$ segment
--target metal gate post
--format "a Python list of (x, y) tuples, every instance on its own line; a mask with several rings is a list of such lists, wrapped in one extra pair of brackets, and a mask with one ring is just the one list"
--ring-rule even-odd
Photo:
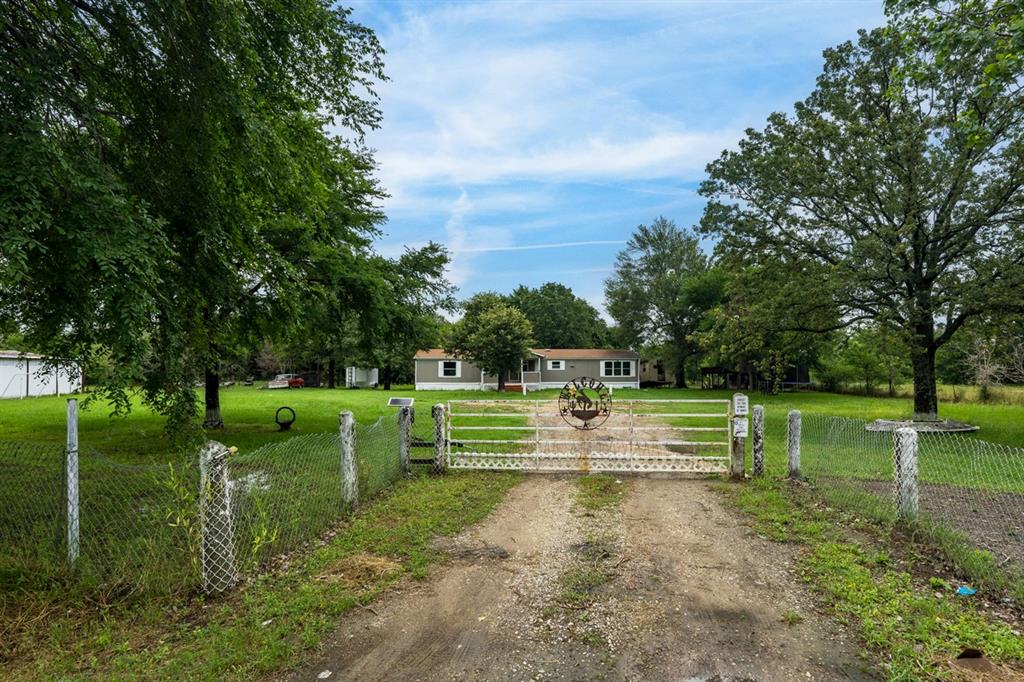
[(399, 456), (401, 470), (403, 474), (408, 473), (410, 466), (410, 453), (412, 429), (412, 407), (401, 407), (398, 412)]
[(918, 516), (918, 464), (917, 460), (918, 442), (918, 434), (916, 430), (909, 428), (900, 428), (894, 432), (895, 491), (896, 497), (897, 518), (902, 521), (915, 521)]
[[(728, 413), (729, 417), (730, 452), (730, 477), (734, 479), (740, 479), (744, 478), (745, 456), (745, 436), (737, 435), (737, 421), (742, 418), (745, 424), (746, 416), (740, 417), (736, 415), (735, 403), (742, 401), (745, 406), (746, 396), (737, 393), (729, 403)], [(746, 414), (745, 407), (742, 413)]]
[(432, 473), (443, 473), (446, 468), (446, 447), (448, 436), (446, 425), (446, 410), (443, 404), (439, 403), (432, 406), (432, 414), (434, 422), (434, 456), (432, 466)]
[(227, 458), (230, 450), (220, 442), (208, 441), (200, 452), (200, 495), (199, 502), (201, 542), (200, 546), (202, 578), (204, 591), (209, 594), (216, 594), (227, 590), (234, 586), (237, 580), (234, 546), (233, 524)]
[(764, 447), (765, 415), (764, 406), (760, 405), (755, 405), (752, 409), (752, 449), (753, 471), (753, 476), (760, 476), (764, 474)]
[(66, 481), (66, 533), (67, 557), (69, 564), (74, 564), (79, 555), (80, 547), (79, 502), (79, 456), (78, 433), (78, 407), (76, 398), (67, 400), (65, 477)]
[(801, 454), (801, 413), (797, 410), (791, 410), (788, 414), (787, 441), (788, 461), (788, 474), (790, 478), (799, 479), (801, 466), (800, 460)]
[(358, 467), (355, 455), (355, 424), (353, 412), (344, 411), (339, 414), (339, 459), (341, 491), (341, 500), (344, 511), (354, 511), (358, 504)]

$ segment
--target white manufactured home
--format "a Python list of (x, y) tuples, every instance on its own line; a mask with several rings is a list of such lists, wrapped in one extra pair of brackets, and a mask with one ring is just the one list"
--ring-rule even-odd
[[(560, 388), (572, 379), (586, 376), (598, 379), (607, 386), (617, 388), (639, 388), (639, 356), (634, 351), (614, 349), (531, 349), (529, 357), (523, 360), (520, 371), (511, 373), (506, 379), (506, 388), (510, 390), (550, 388)], [(484, 373), (476, 365), (448, 354), (442, 348), (418, 351), (415, 357), (415, 384), (417, 390), (493, 390), (497, 388), (498, 377)]]
[(18, 398), (69, 394), (80, 390), (82, 383), (81, 371), (77, 365), (48, 366), (46, 357), (40, 355), (15, 351), (0, 350), (0, 398)]

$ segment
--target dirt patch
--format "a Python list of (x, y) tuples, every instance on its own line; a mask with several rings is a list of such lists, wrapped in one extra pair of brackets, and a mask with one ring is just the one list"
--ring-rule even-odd
[[(713, 680), (840, 680), (873, 678), (856, 656), (854, 644), (844, 632), (815, 610), (792, 571), (792, 549), (757, 538), (724, 509), (703, 480), (628, 479), (629, 491), (619, 508), (585, 517), (573, 510), (574, 479), (536, 476), (519, 485), (485, 522), (455, 539), (448, 550), (459, 559), (425, 582), (408, 582), (374, 605), (375, 614), (364, 610), (348, 614), (321, 654), (293, 673), (292, 679), (313, 680), (330, 670), (329, 679), (387, 680)], [(582, 608), (563, 608), (567, 587), (585, 595)], [(602, 570), (602, 580), (574, 571), (592, 564)], [(790, 611), (801, 614), (790, 626), (783, 622)]]
[(314, 580), (329, 582), (336, 582), (357, 590), (403, 571), (401, 564), (385, 557), (367, 554), (355, 554), (340, 559), (327, 569), (316, 576)]
[[(919, 483), (919, 508), (923, 517), (943, 524), (964, 534), (977, 546), (990, 552), (1000, 560), (1011, 561), (1024, 566), (1024, 498), (1023, 494), (993, 491), (942, 484)], [(826, 479), (831, 486), (851, 485), (860, 487), (892, 504), (893, 489), (891, 481), (862, 481)]]

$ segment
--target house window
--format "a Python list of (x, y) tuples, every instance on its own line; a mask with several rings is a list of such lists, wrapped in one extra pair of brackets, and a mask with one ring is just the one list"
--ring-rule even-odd
[(522, 366), (522, 371), (531, 372), (536, 371), (536, 359), (529, 359), (523, 361)]
[(564, 370), (564, 361), (560, 360), (549, 360), (547, 364), (549, 370)]
[(628, 360), (609, 360), (603, 362), (603, 367), (602, 376), (609, 377), (617, 377), (632, 376), (632, 361)]
[(450, 378), (461, 378), (461, 365), (460, 361), (446, 360), (440, 362), (440, 376)]

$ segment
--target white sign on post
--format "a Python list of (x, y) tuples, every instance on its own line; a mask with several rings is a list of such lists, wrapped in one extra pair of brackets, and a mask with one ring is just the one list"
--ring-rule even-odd
[(747, 396), (743, 394), (734, 394), (733, 401), (733, 412), (734, 416), (746, 416), (749, 412), (749, 401)]
[(745, 417), (736, 417), (733, 421), (733, 438), (747, 438), (749, 431), (748, 419)]

